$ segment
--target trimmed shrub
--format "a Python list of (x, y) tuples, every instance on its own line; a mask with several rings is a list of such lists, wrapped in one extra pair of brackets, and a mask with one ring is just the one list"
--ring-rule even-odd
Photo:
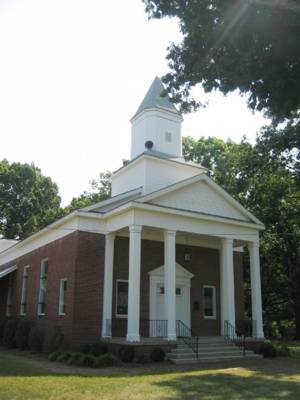
[(276, 348), (271, 341), (266, 341), (261, 345), (260, 352), (264, 357), (275, 357), (277, 356), (277, 352)]
[(139, 355), (136, 361), (136, 362), (141, 364), (145, 364), (150, 362), (149, 357), (144, 354), (140, 354), (142, 355)]
[(278, 356), (288, 356), (290, 355), (290, 351), (288, 347), (285, 343), (275, 343), (276, 352)]
[(85, 353), (83, 354), (87, 354), (91, 352), (91, 344), (82, 344), (80, 347), (80, 352)]
[(56, 361), (59, 362), (66, 362), (71, 358), (72, 354), (73, 353), (67, 352), (60, 352), (56, 358)]
[(160, 347), (157, 347), (153, 349), (150, 355), (151, 360), (155, 362), (159, 362), (164, 361), (165, 357), (165, 353), (164, 349)]
[(90, 345), (90, 349), (89, 352), (93, 355), (97, 357), (105, 354), (108, 353), (108, 348), (107, 344), (106, 344), (102, 342), (97, 342), (95, 343)]
[(71, 353), (71, 355), (69, 359), (67, 361), (68, 364), (73, 365), (80, 365), (80, 363), (82, 356), (86, 355), (85, 354), (81, 352), (73, 352), (75, 353)]
[(20, 349), (24, 350), (29, 348), (28, 344), (29, 340), (29, 335), (31, 328), (35, 325), (34, 321), (31, 320), (26, 318), (22, 318), (19, 322), (17, 326), (16, 335), (16, 347)]
[(43, 343), (45, 335), (44, 331), (42, 328), (35, 326), (31, 328), (29, 335), (28, 344), (31, 351), (36, 352), (41, 352), (43, 348)]
[(122, 345), (124, 346), (121, 346), (118, 353), (120, 358), (122, 362), (127, 363), (133, 362), (135, 354), (135, 352), (134, 347), (130, 346)]
[(91, 354), (82, 354), (81, 358), (79, 358), (78, 363), (78, 365), (86, 367), (92, 367), (94, 366), (96, 357)]
[(9, 347), (16, 347), (16, 333), (19, 322), (19, 319), (17, 318), (10, 318), (5, 325), (4, 329), (3, 338), (3, 344)]
[(52, 362), (56, 361), (58, 357), (63, 353), (59, 351), (55, 351), (57, 352), (53, 352), (48, 355), (48, 360)]
[(94, 359), (94, 363), (93, 366), (97, 368), (105, 367), (109, 367), (118, 365), (120, 362), (118, 358), (113, 354), (109, 353), (107, 353), (103, 355)]
[(43, 350), (47, 353), (51, 353), (56, 351), (60, 349), (63, 343), (64, 339), (64, 335), (60, 326), (54, 326), (47, 331), (46, 336), (44, 341)]
[(5, 326), (8, 321), (11, 317), (4, 316), (0, 318), (0, 343), (3, 343), (4, 333)]

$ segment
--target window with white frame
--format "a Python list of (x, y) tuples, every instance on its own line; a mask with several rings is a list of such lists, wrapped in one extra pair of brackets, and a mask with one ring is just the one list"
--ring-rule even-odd
[(22, 290), (21, 299), (20, 314), (22, 315), (26, 315), (27, 311), (27, 296), (28, 290), (29, 266), (25, 266), (23, 272), (23, 277)]
[(206, 319), (215, 319), (216, 317), (216, 290), (215, 286), (203, 286), (203, 297), (204, 317)]
[(6, 310), (6, 316), (11, 316), (12, 314), (12, 282), (13, 278), (11, 273), (9, 276), (8, 287), (7, 295)]
[(42, 260), (40, 278), (39, 300), (38, 307), (38, 315), (43, 315), (45, 314), (45, 310), (46, 290), (47, 285), (48, 265), (48, 259), (44, 259), (46, 260)]
[(61, 279), (60, 281), (60, 285), (59, 302), (59, 315), (65, 315), (66, 313), (66, 302), (67, 284), (67, 279)]
[(128, 311), (128, 281), (122, 280), (117, 280), (116, 289), (116, 313), (117, 317), (127, 317)]

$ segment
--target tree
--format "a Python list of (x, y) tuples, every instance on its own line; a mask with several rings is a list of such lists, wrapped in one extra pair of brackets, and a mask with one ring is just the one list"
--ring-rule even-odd
[(10, 163), (5, 159), (0, 162), (0, 235), (8, 239), (23, 239), (54, 221), (59, 215), (60, 198), (58, 195), (58, 186), (48, 177), (43, 176), (40, 170), (32, 164)]
[(75, 210), (86, 207), (101, 201), (105, 200), (111, 196), (111, 180), (112, 172), (107, 171), (99, 174), (99, 180), (92, 180), (90, 183), (92, 191), (90, 192), (84, 191), (80, 196), (73, 198), (69, 206), (64, 209), (64, 213), (67, 214)]
[(264, 316), (268, 328), (275, 321), (278, 327), (283, 330), (283, 325), (293, 321), (296, 326), (296, 335), (300, 339), (300, 229), (299, 225), (300, 207), (300, 192), (296, 174), (289, 167), (289, 160), (284, 158), (277, 158), (263, 145), (259, 142), (253, 146), (244, 140), (238, 144), (230, 141), (226, 142), (215, 138), (201, 138), (197, 141), (188, 137), (183, 140), (184, 155), (187, 159), (197, 162), (210, 169), (210, 174), (214, 180), (230, 193), (265, 224), (266, 229), (261, 235), (261, 262)]
[(170, 45), (167, 57), (171, 71), (163, 79), (175, 103), (180, 104), (183, 111), (189, 111), (197, 105), (190, 97), (190, 91), (196, 84), (201, 84), (206, 92), (217, 89), (226, 94), (237, 89), (248, 98), (248, 106), (254, 110), (264, 110), (277, 120), (293, 119), (300, 107), (300, 48), (299, 44), (300, 30), (300, 5), (298, 1), (273, 0), (143, 0), (149, 18), (177, 17), (183, 37), (182, 43)]

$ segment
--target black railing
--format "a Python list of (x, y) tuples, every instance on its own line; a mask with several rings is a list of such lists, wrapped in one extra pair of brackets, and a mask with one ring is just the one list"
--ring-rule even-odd
[[(141, 337), (151, 337), (166, 338), (168, 333), (168, 320), (154, 320), (140, 319), (140, 333)], [(104, 330), (106, 337), (112, 337), (110, 336), (119, 337), (126, 337), (127, 329), (127, 318), (115, 318), (111, 319), (107, 319), (105, 322), (105, 328)]]
[(166, 320), (140, 320), (140, 333), (141, 337), (155, 337), (166, 338), (168, 334), (168, 321)]
[(187, 346), (191, 348), (196, 355), (197, 360), (198, 358), (199, 342), (199, 335), (192, 331), (193, 330), (186, 325), (180, 320), (176, 320), (176, 332), (177, 338), (180, 338)]
[(224, 338), (228, 341), (230, 341), (237, 345), (241, 349), (244, 357), (246, 353), (246, 338), (255, 335), (256, 329), (256, 321), (252, 320), (237, 320), (235, 328), (228, 320), (224, 320)]

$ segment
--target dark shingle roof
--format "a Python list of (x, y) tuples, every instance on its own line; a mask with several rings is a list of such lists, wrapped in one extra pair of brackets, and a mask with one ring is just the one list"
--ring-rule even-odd
[(170, 111), (178, 113), (178, 111), (168, 96), (169, 95), (162, 96), (162, 92), (164, 91), (164, 87), (161, 80), (157, 76), (152, 83), (149, 89), (140, 105), (133, 118), (138, 114), (147, 109), (156, 108), (161, 108), (166, 109)]

